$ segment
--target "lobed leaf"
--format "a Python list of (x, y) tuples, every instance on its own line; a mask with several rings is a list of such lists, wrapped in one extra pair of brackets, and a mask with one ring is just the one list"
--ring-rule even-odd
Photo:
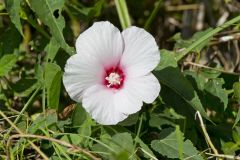
[(35, 12), (41, 21), (49, 27), (52, 35), (56, 41), (65, 51), (71, 55), (74, 53), (73, 48), (70, 47), (65, 41), (63, 34), (63, 30), (65, 26), (65, 22), (64, 18), (61, 14), (61, 12), (64, 6), (64, 0), (29, 0), (29, 2), (33, 11)]
[(201, 114), (203, 116), (207, 119), (209, 119), (206, 113), (196, 92), (189, 81), (184, 77), (180, 70), (177, 66), (177, 63), (173, 55), (172, 55), (167, 51), (162, 51), (161, 53), (162, 59), (165, 59), (165, 61), (161, 61), (159, 65), (156, 69), (154, 73), (155, 75), (161, 83), (169, 87), (170, 88), (179, 95), (180, 95), (183, 100), (185, 101), (192, 107), (196, 110), (198, 110)]
[[(182, 140), (184, 139), (183, 134), (182, 132), (175, 130), (175, 131), (171, 133), (166, 137), (162, 139), (158, 140), (154, 140), (151, 142), (151, 146), (154, 150), (163, 155), (169, 158), (180, 158), (181, 153), (184, 159), (203, 160), (203, 159), (199, 154), (199, 153), (190, 140), (187, 140), (181, 143), (179, 143), (179, 139)], [(181, 151), (178, 150), (180, 150), (180, 146), (182, 146)]]

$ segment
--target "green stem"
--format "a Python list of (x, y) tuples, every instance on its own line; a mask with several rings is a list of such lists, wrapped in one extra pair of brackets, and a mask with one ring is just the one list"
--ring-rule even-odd
[(123, 29), (127, 28), (127, 27), (131, 26), (131, 23), (129, 13), (127, 8), (126, 1), (124, 0), (115, 0), (115, 4), (117, 9), (118, 14), (122, 28)]
[(149, 28), (153, 21), (156, 17), (161, 5), (162, 0), (159, 0), (157, 3), (157, 4), (152, 12), (150, 16), (146, 22), (144, 28), (147, 30), (149, 30)]
[(198, 40), (196, 41), (182, 52), (180, 53), (176, 56), (176, 60), (178, 61), (182, 59), (184, 57), (191, 51), (196, 47), (198, 46), (205, 41), (211, 37), (215, 34), (230, 26), (231, 25), (240, 21), (240, 16), (238, 16), (228, 21), (222, 25), (216, 28), (205, 35)]
[(46, 95), (45, 85), (42, 90), (42, 107), (44, 115), (45, 118), (46, 116), (46, 98), (45, 93)]
[(134, 146), (133, 149), (135, 150), (137, 144), (136, 139), (140, 138), (139, 135), (140, 137), (140, 133), (142, 126), (143, 114), (141, 114), (138, 128), (136, 137), (135, 138)]
[[(38, 87), (32, 95), (24, 106), (21, 111), (17, 117), (14, 121), (13, 124), (16, 125), (14, 124), (18, 123), (19, 120), (23, 114), (29, 106), (34, 98), (35, 98), (36, 94), (37, 94), (41, 87)], [(8, 137), (13, 128), (12, 126), (11, 126), (5, 136), (6, 137)]]

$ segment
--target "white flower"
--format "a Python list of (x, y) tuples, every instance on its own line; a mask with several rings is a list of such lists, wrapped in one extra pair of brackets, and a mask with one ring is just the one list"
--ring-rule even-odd
[(121, 33), (115, 26), (108, 22), (97, 22), (79, 36), (76, 42), (76, 49), (77, 53), (69, 58), (65, 67), (65, 72), (63, 78), (63, 82), (66, 90), (72, 99), (78, 102), (82, 102), (83, 106), (86, 110), (98, 123), (108, 125), (117, 123), (125, 119), (130, 114), (135, 113), (141, 109), (143, 102), (147, 103), (151, 103), (158, 97), (160, 90), (160, 85), (157, 79), (151, 72), (158, 64), (160, 60), (160, 55), (157, 44), (152, 36), (143, 29), (136, 27), (132, 27), (128, 28)]

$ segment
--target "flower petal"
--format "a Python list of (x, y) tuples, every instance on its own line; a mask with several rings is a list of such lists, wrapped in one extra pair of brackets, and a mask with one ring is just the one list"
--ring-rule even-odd
[(114, 102), (116, 109), (117, 110), (123, 113), (128, 114), (132, 114), (138, 112), (141, 108), (143, 104), (142, 100), (137, 96), (137, 93), (132, 90), (131, 87), (126, 87), (128, 86), (124, 85), (124, 88), (115, 93), (114, 98)]
[(121, 121), (127, 118), (128, 114), (124, 114), (116, 110), (114, 105), (113, 98), (113, 91), (103, 86), (99, 85), (94, 85), (96, 86), (91, 87), (84, 92), (82, 104), (83, 106), (86, 110), (92, 117), (94, 119), (99, 123), (102, 124), (107, 125), (111, 125), (116, 124)]
[(66, 64), (65, 67), (65, 71), (63, 77), (63, 83), (66, 89), (66, 90), (71, 98), (79, 103), (82, 99), (82, 92), (89, 87), (98, 83), (101, 83), (104, 70), (103, 66), (93, 59), (84, 55), (79, 54), (75, 54), (68, 59)]
[(110, 65), (118, 63), (121, 57), (123, 50), (123, 41), (122, 36), (119, 30), (113, 25), (110, 22), (106, 21), (104, 22), (96, 22), (88, 29), (81, 34), (78, 38), (76, 42), (76, 49), (78, 54), (87, 54), (85, 55), (90, 56), (94, 59), (96, 59), (104, 65)]
[(146, 103), (152, 103), (158, 96), (161, 88), (159, 82), (155, 76), (151, 73), (149, 74), (141, 77), (133, 78), (129, 79), (126, 83), (128, 83), (127, 85), (131, 87), (129, 89), (133, 90), (136, 94), (137, 92), (137, 96)]
[(157, 66), (160, 60), (160, 55), (158, 47), (153, 36), (147, 32), (143, 29), (136, 27), (132, 27), (128, 28), (122, 32), (123, 37), (125, 46), (123, 54), (121, 61), (121, 65), (125, 68), (127, 72), (127, 76), (132, 77), (136, 77), (148, 74), (150, 72)]

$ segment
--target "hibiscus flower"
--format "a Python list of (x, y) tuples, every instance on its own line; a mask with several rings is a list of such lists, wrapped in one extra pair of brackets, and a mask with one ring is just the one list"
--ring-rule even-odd
[(109, 125), (115, 124), (127, 118), (131, 114), (138, 112), (143, 105), (143, 102), (147, 103), (151, 103), (158, 97), (160, 90), (160, 85), (157, 79), (151, 72), (158, 64), (160, 60), (160, 55), (158, 47), (153, 36), (143, 29), (133, 26), (126, 29), (121, 33), (115, 26), (108, 22), (95, 22), (90, 28), (85, 31), (77, 38), (76, 45), (76, 54), (70, 57), (67, 61), (65, 68), (65, 72), (63, 76), (63, 83), (70, 97), (77, 102), (81, 102), (86, 111), (100, 124)]

